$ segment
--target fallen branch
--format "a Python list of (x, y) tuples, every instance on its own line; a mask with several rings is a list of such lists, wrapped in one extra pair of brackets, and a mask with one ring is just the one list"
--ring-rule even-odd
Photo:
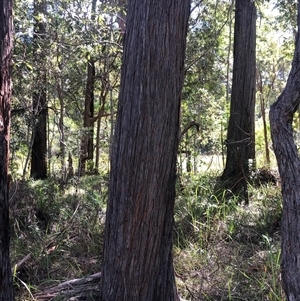
[[(101, 272), (94, 274), (87, 277), (76, 279), (72, 279), (61, 283), (55, 286), (49, 288), (45, 288), (34, 296), (36, 299), (41, 301), (52, 300), (55, 296), (60, 295), (60, 297), (66, 297), (68, 298), (76, 296), (76, 297), (80, 297), (87, 293), (94, 292), (96, 293), (100, 283), (99, 279), (101, 278)], [(95, 281), (97, 283), (91, 283)]]
[(12, 271), (12, 274), (15, 274), (19, 269), (20, 271), (21, 266), (31, 257), (31, 253), (28, 254), (16, 264), (12, 266), (14, 267), (11, 268)]

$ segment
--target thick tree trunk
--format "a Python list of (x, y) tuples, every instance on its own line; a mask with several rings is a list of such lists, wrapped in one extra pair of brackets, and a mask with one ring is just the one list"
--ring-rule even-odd
[(236, 9), (234, 33), (234, 52), (233, 75), (230, 114), (226, 143), (227, 149), (226, 166), (221, 179), (226, 188), (237, 194), (242, 192), (247, 202), (247, 177), (250, 171), (249, 160), (255, 161), (254, 123), (255, 95), (255, 61), (256, 57), (255, 53), (256, 43), (256, 12), (255, 3), (251, 0), (236, 0)]
[(11, 88), (11, 68), (12, 46), (12, 0), (2, 0), (0, 3), (0, 41), (1, 45), (0, 50), (1, 59), (0, 72), (0, 300), (10, 301), (14, 300), (12, 279), (9, 255), (10, 234), (9, 231), (9, 186), (8, 171), (9, 149), (10, 116)]
[[(47, 118), (48, 112), (47, 105), (46, 82), (46, 73), (44, 65), (44, 61), (45, 59), (44, 54), (39, 53), (38, 46), (39, 41), (42, 41), (45, 37), (46, 30), (45, 25), (40, 19), (37, 19), (34, 28), (34, 35), (35, 53), (37, 65), (36, 70), (36, 81), (33, 94), (33, 142), (31, 156), (31, 167), (30, 176), (35, 179), (45, 179), (47, 176), (47, 162), (46, 158), (47, 150)], [(40, 13), (46, 13), (46, 3), (43, 1), (34, 0), (34, 10), (36, 17)]]
[(300, 41), (299, 37), (300, 19), (300, 15), (299, 0), (298, 1), (298, 32), (296, 40), (296, 45), (292, 67), (286, 86), (284, 90), (277, 100), (271, 107), (270, 113), (271, 131), (274, 150), (277, 160), (281, 179), (283, 203), (283, 211), (281, 229), (281, 267), (283, 287), (288, 301), (300, 301), (300, 214), (299, 210), (300, 206), (300, 164), (299, 155), (293, 137), (293, 127), (292, 129), (293, 116), (297, 109), (300, 103)]
[(115, 134), (112, 150), (110, 188), (107, 212), (101, 290), (101, 301), (165, 301), (178, 300), (173, 269), (172, 244), (173, 213), (175, 197), (175, 178), (176, 158), (178, 146), (180, 98), (183, 80), (185, 43), (189, 13), (190, 0), (144, 0), (131, 0), (128, 4), (128, 13), (127, 17), (118, 112)]

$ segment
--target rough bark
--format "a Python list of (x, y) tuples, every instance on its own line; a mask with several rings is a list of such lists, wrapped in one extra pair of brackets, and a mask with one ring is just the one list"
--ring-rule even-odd
[(10, 236), (9, 229), (9, 186), (8, 171), (9, 149), (10, 117), (11, 87), (11, 68), (12, 46), (12, 0), (2, 0), (0, 3), (0, 52), (1, 56), (0, 75), (0, 300), (10, 301), (14, 300), (11, 270), (10, 264), (9, 251)]
[[(93, 59), (89, 59), (87, 65), (87, 78), (85, 96), (85, 104), (83, 116), (83, 133), (81, 143), (80, 161), (79, 164), (80, 174), (84, 174), (86, 170), (86, 160), (93, 160), (94, 144), (94, 124), (95, 120), (93, 120), (94, 114), (94, 97), (95, 75), (95, 63)], [(92, 4), (91, 19), (93, 21), (95, 20), (96, 4), (97, 0), (92, 0)]]
[[(279, 171), (281, 179), (283, 204), (283, 209), (281, 229), (281, 270), (283, 287), (288, 301), (300, 301), (300, 214), (299, 210), (300, 206), (300, 164), (299, 155), (293, 137), (293, 129), (292, 124), (293, 120), (293, 116), (300, 104), (300, 41), (298, 32), (296, 39), (296, 43), (292, 67), (284, 90), (277, 100), (271, 107), (270, 113), (271, 131), (274, 151), (277, 159)], [(297, 22), (299, 31), (300, 25), (300, 19), (299, 15), (300, 11), (298, 0), (298, 15)]]
[(128, 4), (128, 10), (124, 40), (124, 48), (118, 111), (114, 140), (112, 148), (111, 173), (106, 221), (106, 225), (100, 301), (138, 301), (142, 300), (153, 301), (165, 301), (178, 300), (173, 267), (172, 244), (173, 215), (175, 196), (175, 173), (178, 144), (180, 99), (183, 80), (185, 44), (189, 11), (190, 0), (131, 0)]
[(256, 10), (254, 1), (250, 0), (237, 0), (236, 3), (234, 35), (234, 52), (233, 75), (230, 114), (226, 143), (227, 149), (226, 165), (221, 180), (225, 184), (225, 188), (230, 190), (236, 194), (242, 193), (246, 200), (248, 199), (247, 192), (247, 177), (250, 171), (249, 164), (249, 160), (255, 160), (254, 123), (255, 95), (255, 62), (256, 56), (255, 52), (256, 44)]
[[(46, 28), (44, 22), (37, 18), (34, 27), (34, 44), (36, 61), (38, 65), (36, 69), (36, 80), (34, 84), (33, 99), (33, 117), (34, 121), (33, 128), (33, 140), (31, 156), (31, 165), (30, 176), (35, 179), (43, 179), (47, 178), (47, 156), (46, 158), (47, 150), (47, 118), (48, 112), (47, 105), (46, 82), (46, 73), (44, 65), (45, 65), (44, 61), (45, 59), (44, 54), (40, 53), (38, 43), (45, 38)], [(36, 16), (41, 13), (46, 13), (46, 2), (35, 0), (34, 5), (34, 11)]]
[(83, 131), (81, 143), (81, 149), (79, 166), (80, 170), (80, 174), (84, 174), (86, 170), (86, 160), (93, 160), (93, 139), (94, 129), (93, 131), (94, 121), (91, 119), (94, 115), (94, 88), (95, 68), (94, 61), (89, 60), (87, 68), (87, 79), (85, 97), (85, 107), (83, 115), (84, 120), (83, 127)]

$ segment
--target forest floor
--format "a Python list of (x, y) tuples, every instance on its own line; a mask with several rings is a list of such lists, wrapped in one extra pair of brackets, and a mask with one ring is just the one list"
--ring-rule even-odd
[[(174, 247), (174, 265), (178, 290), (181, 298), (188, 300), (252, 300), (285, 300), (280, 281), (280, 232), (281, 202), (280, 187), (267, 183), (257, 186), (249, 186), (250, 205), (239, 204), (237, 197), (217, 199), (213, 193), (216, 174), (206, 174), (195, 175), (183, 174), (178, 189), (175, 212)], [(10, 212), (11, 216), (11, 257), (16, 297), (17, 301), (66, 300), (94, 300), (91, 292), (96, 291), (99, 285), (101, 254), (103, 242), (104, 224), (108, 177), (98, 175), (74, 179), (66, 185), (62, 185), (57, 179), (49, 179), (45, 181), (15, 181), (11, 186)], [(86, 295), (80, 298), (80, 292)]]

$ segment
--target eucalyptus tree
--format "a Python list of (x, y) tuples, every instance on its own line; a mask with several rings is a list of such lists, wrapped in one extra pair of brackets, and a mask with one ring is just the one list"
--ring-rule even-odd
[(126, 300), (130, 301), (145, 300), (162, 300), (166, 301), (179, 300), (176, 290), (172, 254), (173, 215), (175, 198), (176, 160), (178, 145), (180, 99), (184, 73), (184, 57), (190, 5), (189, 0), (129, 0), (128, 5), (121, 80), (117, 120), (112, 150), (109, 196), (106, 218), (106, 224), (101, 284), (101, 300), (105, 301)]
[[(85, 97), (83, 117), (83, 132), (81, 140), (81, 146), (79, 160), (79, 170), (80, 174), (84, 174), (86, 169), (86, 160), (93, 160), (94, 148), (94, 105), (95, 73), (95, 59), (91, 57), (88, 59), (87, 66), (87, 75), (86, 84)], [(96, 8), (97, 0), (92, 0), (91, 17), (91, 22), (95, 22), (96, 12)]]
[[(193, 122), (199, 123), (199, 131), (186, 131), (186, 134), (182, 136), (180, 147), (180, 154), (184, 154), (189, 158), (193, 153), (195, 161), (199, 158), (199, 153), (210, 154), (216, 153), (220, 151), (220, 133), (222, 124), (226, 120), (223, 116), (226, 85), (225, 86), (226, 70), (225, 64), (227, 52), (223, 50), (228, 48), (228, 42), (226, 28), (231, 21), (228, 12), (231, 6), (231, 1), (217, 1), (205, 0), (203, 1), (192, 1), (192, 11), (189, 26), (187, 41), (185, 72), (185, 80), (183, 92), (183, 97), (181, 109), (181, 121), (183, 130)], [(197, 161), (194, 164), (194, 170), (197, 171)]]
[(44, 50), (46, 49), (45, 45), (41, 45), (47, 38), (46, 24), (45, 20), (47, 12), (47, 8), (46, 1), (34, 0), (34, 18), (33, 41), (33, 47), (35, 62), (34, 71), (35, 73), (33, 87), (33, 106), (32, 110), (33, 114), (33, 121), (31, 155), (31, 165), (30, 176), (35, 179), (45, 179), (47, 176), (47, 162), (46, 158), (47, 150), (47, 115), (48, 111), (47, 106), (47, 93), (46, 89), (47, 85), (46, 68), (45, 60), (47, 56)]
[(300, 163), (298, 150), (293, 135), (293, 118), (299, 106), (300, 102), (300, 37), (299, 33), (300, 27), (300, 1), (298, 0), (298, 13), (297, 20), (298, 32), (296, 36), (295, 50), (291, 70), (285, 88), (276, 101), (271, 107), (270, 113), (271, 131), (274, 151), (277, 159), (281, 182), (281, 188), (283, 200), (283, 209), (281, 227), (281, 271), (283, 287), (288, 301), (300, 301), (300, 279), (299, 262), (300, 258), (299, 254), (300, 244), (299, 232), (300, 224), (299, 208), (300, 204)]
[[(82, 134), (86, 132), (83, 127), (85, 115), (85, 105), (91, 93), (87, 91), (90, 86), (91, 78), (94, 82), (94, 115), (89, 122), (97, 122), (98, 151), (101, 145), (107, 150), (110, 139), (110, 125), (107, 126), (107, 116), (115, 114), (115, 106), (116, 90), (119, 84), (120, 58), (122, 51), (120, 40), (121, 33), (117, 25), (117, 20), (113, 17), (116, 13), (116, 9), (103, 0), (96, 5), (93, 19), (91, 19), (92, 1), (73, 2), (71, 6), (66, 0), (47, 2), (47, 13), (35, 14), (33, 3), (18, 0), (15, 11), (16, 45), (14, 53), (15, 62), (14, 75), (16, 79), (14, 87), (14, 100), (13, 115), (15, 127), (13, 134), (13, 147), (15, 156), (22, 159), (26, 149), (30, 148), (32, 144), (29, 134), (34, 130), (32, 122), (31, 96), (33, 91), (46, 92), (48, 115), (47, 151), (49, 171), (53, 173), (60, 171), (61, 177), (65, 179), (67, 170), (66, 163), (67, 157), (76, 162), (80, 161)], [(45, 35), (33, 32), (33, 24), (37, 24), (42, 21), (47, 31)], [(43, 76), (38, 76), (45, 68), (47, 73), (47, 83), (41, 86), (44, 90), (34, 89), (42, 82)], [(87, 77), (87, 67), (92, 58), (94, 65), (94, 75)], [(24, 175), (27, 171), (26, 161), (24, 167)], [(95, 147), (91, 147), (90, 151), (95, 153)], [(96, 160), (99, 162), (99, 150)], [(108, 96), (112, 99), (110, 104)], [(39, 55), (34, 55), (37, 50)], [(40, 6), (44, 2), (38, 2)], [(35, 45), (39, 45), (36, 51)]]
[(251, 0), (236, 0), (235, 9), (234, 44), (234, 52), (233, 75), (230, 112), (226, 143), (227, 148), (226, 165), (223, 173), (221, 179), (225, 188), (236, 194), (241, 194), (247, 203), (248, 202), (247, 183), (247, 178), (251, 170), (251, 165), (255, 163), (255, 134), (254, 130), (255, 96), (255, 77), (256, 55), (256, 10), (255, 3)]
[[(53, 87), (53, 93), (58, 95), (60, 111), (65, 113), (61, 114), (60, 129), (61, 137), (64, 132), (64, 137), (61, 149), (66, 149), (71, 156), (76, 156), (78, 163), (78, 173), (83, 174), (86, 169), (99, 166), (100, 140), (109, 141), (109, 135), (103, 126), (102, 134), (100, 127), (104, 117), (115, 114), (114, 104), (115, 88), (119, 83), (120, 62), (121, 50), (120, 40), (121, 34), (114, 17), (117, 9), (108, 3), (101, 1), (86, 1), (77, 6), (69, 8), (63, 1), (52, 4), (55, 12), (52, 17), (52, 23), (57, 25), (52, 30), (52, 39), (58, 50), (53, 53), (58, 53), (56, 58), (52, 61), (54, 71), (51, 77), (51, 83)], [(94, 135), (94, 123), (97, 123), (96, 135)], [(57, 106), (55, 97), (52, 106)], [(108, 95), (112, 99), (110, 104), (108, 100)], [(71, 124), (75, 130), (71, 133)], [(60, 84), (60, 77), (64, 77)], [(60, 151), (59, 156), (64, 152)], [(70, 129), (67, 134), (66, 129)], [(52, 137), (56, 136), (55, 132)], [(94, 158), (95, 148), (96, 155)]]
[(12, 277), (11, 271), (9, 247), (10, 243), (10, 235), (9, 231), (10, 227), (9, 222), (9, 181), (8, 172), (9, 150), (10, 120), (10, 109), (12, 88), (11, 77), (11, 68), (13, 35), (12, 22), (12, 0), (4, 0), (0, 2), (0, 41), (1, 45), (0, 50), (1, 61), (0, 68), (0, 148), (0, 300), (10, 301), (14, 300)]
[(280, 94), (284, 87), (287, 79), (293, 54), (293, 48), (294, 38), (292, 32), (287, 29), (286, 22), (283, 22), (281, 14), (283, 13), (278, 14), (278, 9), (274, 9), (274, 3), (269, 3), (265, 2), (263, 7), (261, 7), (257, 29), (257, 53), (256, 76), (257, 106), (256, 117), (256, 148), (257, 160), (262, 159), (259, 163), (270, 168), (273, 154), (270, 149), (270, 139), (268, 113), (271, 105), (278, 94)]

